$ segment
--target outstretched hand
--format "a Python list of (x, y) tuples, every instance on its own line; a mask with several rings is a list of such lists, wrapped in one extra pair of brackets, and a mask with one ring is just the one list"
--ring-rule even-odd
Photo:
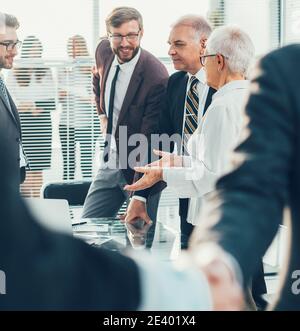
[(163, 179), (163, 169), (173, 167), (182, 167), (182, 157), (171, 153), (155, 150), (153, 150), (156, 155), (160, 156), (162, 158), (143, 167), (134, 167), (135, 171), (145, 174), (138, 181), (130, 185), (126, 185), (123, 189), (130, 191), (137, 191), (145, 189), (151, 187), (155, 184)]

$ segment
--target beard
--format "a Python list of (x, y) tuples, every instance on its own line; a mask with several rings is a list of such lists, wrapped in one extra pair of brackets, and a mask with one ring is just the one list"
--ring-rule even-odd
[(120, 62), (125, 63), (130, 61), (135, 57), (138, 52), (140, 48), (139, 46), (135, 47), (135, 48), (131, 46), (122, 47), (124, 46), (120, 46), (118, 47), (113, 49), (113, 51), (117, 56), (120, 61)]
[(13, 66), (13, 62), (11, 63), (7, 61), (6, 61), (5, 57), (0, 57), (0, 69), (11, 69)]

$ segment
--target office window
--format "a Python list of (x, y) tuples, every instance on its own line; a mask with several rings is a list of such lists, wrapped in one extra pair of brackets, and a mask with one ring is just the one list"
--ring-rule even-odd
[[(73, 0), (72, 5), (67, 1), (55, 0), (49, 1), (29, 0), (22, 2), (18, 0), (11, 0), (1, 4), (1, 10), (16, 15), (20, 21), (19, 38), (25, 42), (16, 62), (15, 69), (5, 73), (9, 89), (19, 107), (23, 128), (24, 141), (31, 166), (28, 176), (26, 190), (22, 192), (27, 195), (38, 195), (43, 182), (76, 179), (89, 179), (95, 175), (100, 162), (100, 150), (103, 143), (92, 95), (91, 70), (94, 64), (94, 51), (99, 37), (105, 34), (105, 17), (114, 7), (124, 5), (124, 0)], [(174, 70), (168, 55), (168, 46), (167, 42), (171, 24), (181, 15), (190, 14), (199, 14), (208, 18), (214, 27), (230, 24), (237, 24), (247, 31), (254, 41), (257, 56), (262, 55), (283, 43), (287, 43), (299, 40), (300, 0), (188, 0), (184, 2), (176, 0), (165, 0), (157, 6), (152, 2), (145, 0), (128, 0), (125, 5), (136, 7), (143, 14), (145, 31), (141, 46), (161, 59), (171, 74)], [(30, 51), (37, 42), (40, 50)]]
[(300, 42), (300, 0), (286, 0), (282, 2), (283, 9), (282, 7), (283, 13), (283, 44), (298, 43)]
[(280, 0), (212, 0), (210, 3), (210, 9), (208, 16), (214, 27), (230, 24), (238, 25), (248, 33), (252, 39), (255, 46), (257, 56), (262, 55), (274, 48), (278, 47), (280, 43)]
[(98, 15), (94, 15), (97, 10), (98, 1), (88, 0), (78, 0), (72, 1), (72, 9), (69, 3), (56, 0), (45, 2), (30, 0), (23, 3), (13, 0), (1, 6), (2, 11), (16, 15), (21, 23), (18, 32), (19, 39), (23, 41), (23, 45), (15, 62), (15, 69), (5, 72), (6, 83), (18, 107), (22, 126), (24, 148), (28, 158), (30, 166), (25, 184), (21, 186), (22, 195), (27, 196), (39, 196), (41, 187), (45, 182), (78, 179), (90, 179), (94, 176), (97, 166), (97, 157), (96, 153), (103, 142), (100, 132), (100, 125), (93, 100), (92, 85), (92, 68), (94, 64), (94, 48), (98, 41), (99, 33), (97, 28), (99, 20)]

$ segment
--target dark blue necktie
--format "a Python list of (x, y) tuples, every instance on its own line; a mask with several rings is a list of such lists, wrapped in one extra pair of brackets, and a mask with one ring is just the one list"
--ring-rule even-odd
[(104, 162), (108, 162), (110, 150), (111, 142), (111, 137), (113, 125), (113, 119), (114, 101), (115, 95), (116, 83), (120, 69), (119, 65), (116, 66), (116, 71), (114, 77), (112, 81), (110, 93), (109, 103), (108, 114), (107, 112), (108, 118), (108, 122), (106, 135), (110, 134), (109, 138), (108, 135), (104, 146)]

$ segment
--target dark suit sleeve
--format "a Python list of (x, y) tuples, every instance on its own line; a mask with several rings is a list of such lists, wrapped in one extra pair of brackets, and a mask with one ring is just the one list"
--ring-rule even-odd
[(290, 93), (287, 83), (290, 77), (282, 69), (282, 59), (274, 53), (263, 59), (251, 86), (251, 95), (246, 106), (247, 121), (248, 125), (243, 132), (245, 139), (236, 150), (233, 160), (233, 164), (238, 164), (234, 171), (220, 179), (217, 184), (217, 193), (212, 195), (201, 216), (202, 226), (194, 234), (194, 243), (216, 242), (236, 259), (240, 266), (246, 283), (256, 270), (260, 260), (266, 251), (277, 231), (282, 218), (283, 208), (287, 202), (290, 168), (293, 161), (294, 140), (293, 111), (289, 97)]
[[(6, 233), (15, 233), (14, 237), (9, 236), (10, 244), (2, 240), (1, 248), (6, 247), (6, 256), (1, 255), (1, 266), (6, 272), (7, 280), (7, 295), (3, 295), (0, 299), (0, 307), (8, 309), (57, 310), (136, 310), (140, 303), (140, 282), (138, 268), (133, 260), (127, 257), (105, 249), (91, 247), (84, 243), (71, 237), (53, 233), (42, 228), (29, 217), (24, 216), (27, 211), (23, 211), (18, 220), (12, 220), (6, 228)], [(11, 231), (15, 226), (15, 231)]]
[[(153, 86), (152, 91), (150, 92), (148, 97), (141, 128), (141, 133), (147, 137), (148, 143), (148, 152), (145, 159), (141, 164), (146, 164), (153, 161), (159, 159), (153, 152), (151, 142), (151, 134), (159, 134), (159, 120), (161, 112), (164, 107), (164, 103), (166, 99), (166, 86), (167, 78), (166, 80), (157, 85)], [(150, 194), (156, 193), (162, 190), (166, 186), (161, 182), (150, 188), (143, 190), (135, 192), (134, 195), (143, 197), (147, 199)], [(135, 177), (135, 181), (142, 177), (142, 174), (136, 172)]]
[(101, 40), (96, 49), (95, 54), (95, 59), (97, 72), (93, 74), (93, 89), (97, 111), (99, 115), (104, 114), (105, 114), (101, 108), (100, 106), (101, 90), (100, 86), (101, 80), (99, 73), (101, 71), (103, 75), (104, 66), (107, 65), (107, 62), (110, 56), (112, 56), (112, 52), (111, 50), (109, 41), (104, 39), (105, 40)]

